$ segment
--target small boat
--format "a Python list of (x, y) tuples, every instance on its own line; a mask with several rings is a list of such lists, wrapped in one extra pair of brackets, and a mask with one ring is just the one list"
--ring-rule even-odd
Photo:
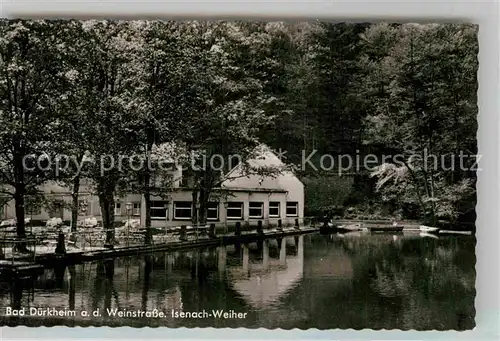
[(472, 231), (467, 231), (449, 230), (441, 230), (440, 229), (439, 234), (452, 234), (467, 235), (471, 235), (473, 234)]
[(368, 230), (371, 232), (402, 232), (404, 228), (404, 226), (398, 225), (398, 224), (395, 220), (392, 225), (393, 226), (382, 226), (372, 227), (368, 227)]
[(361, 231), (362, 229), (362, 224), (360, 223), (347, 224), (343, 225), (339, 225), (335, 224), (335, 222), (331, 220), (330, 220), (326, 222), (319, 226), (320, 233), (325, 233), (323, 234), (332, 233), (345, 233), (355, 231)]
[(441, 228), (436, 227), (432, 227), (423, 225), (421, 225), (420, 224), (419, 229), (421, 232), (430, 233), (438, 233), (440, 229)]
[(388, 226), (372, 227), (368, 227), (368, 230), (371, 232), (402, 232), (404, 228), (404, 226), (399, 226)]
[(350, 232), (354, 231), (358, 231), (362, 230), (362, 228), (361, 223), (357, 223), (355, 224), (343, 225), (339, 225), (337, 228), (337, 230), (341, 231)]

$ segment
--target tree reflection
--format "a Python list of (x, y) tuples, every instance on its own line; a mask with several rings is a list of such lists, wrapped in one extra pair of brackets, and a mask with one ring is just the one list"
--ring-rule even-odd
[[(474, 286), (475, 274), (472, 266), (465, 269), (461, 268), (460, 264), (469, 260), (471, 253), (463, 253), (459, 255), (461, 248), (457, 242), (457, 237), (437, 240), (419, 239), (405, 241), (400, 247), (390, 243), (370, 251), (370, 257), (364, 257), (368, 270), (366, 280), (377, 295), (392, 305), (391, 308), (398, 317), (399, 324), (404, 328), (413, 328), (415, 324), (415, 316), (419, 316), (418, 324), (425, 328), (431, 328), (441, 329), (452, 328), (461, 330), (474, 327), (474, 306), (471, 299), (475, 294)], [(468, 245), (462, 245), (470, 250), (474, 246), (470, 239)], [(442, 321), (440, 325), (436, 325), (436, 321)]]
[(69, 274), (69, 309), (71, 310), (75, 310), (75, 295), (76, 289), (75, 291), (76, 285), (76, 273), (75, 266), (71, 264), (68, 268)]
[(59, 264), (55, 266), (54, 266), (53, 270), (55, 278), (55, 282), (56, 288), (60, 288), (60, 289), (64, 287), (64, 282), (65, 282), (64, 278), (66, 270), (66, 265), (64, 264)]
[(112, 307), (112, 301), (114, 288), (113, 287), (113, 283), (115, 263), (114, 260), (107, 260), (104, 262), (105, 274), (105, 288), (104, 309), (107, 309)]
[(21, 309), (22, 304), (23, 290), (23, 284), (21, 280), (13, 280), (11, 283), (11, 305), (12, 309), (17, 310)]
[(147, 310), (148, 294), (149, 291), (151, 274), (153, 266), (153, 262), (152, 257), (151, 255), (146, 255), (144, 258), (144, 276), (142, 290), (141, 300), (141, 304), (142, 310)]
[(106, 276), (105, 275), (105, 270), (103, 262), (97, 262), (96, 265), (96, 273), (94, 282), (91, 294), (91, 306), (92, 310), (96, 310), (99, 306), (100, 305), (100, 301), (103, 295), (104, 280)]
[[(273, 310), (275, 314), (287, 314), (287, 320), (276, 322), (282, 328), (351, 328), (356, 329), (371, 328), (378, 329), (382, 328), (423, 329), (471, 329), (474, 325), (474, 302), (475, 288), (474, 253), (475, 243), (474, 238), (442, 238), (438, 239), (403, 237), (395, 239), (390, 235), (366, 235), (353, 237), (341, 237), (333, 235), (328, 245), (322, 235), (307, 235), (304, 266), (304, 278), (301, 285), (282, 298), (278, 310)], [(273, 327), (270, 314), (261, 321), (263, 327)], [(348, 263), (352, 264), (352, 277), (340, 271)]]
[[(82, 297), (82, 309), (112, 308), (115, 304), (120, 309), (120, 303), (127, 309), (153, 309), (195, 311), (202, 309), (231, 309), (250, 313), (246, 320), (171, 320), (113, 319), (113, 323), (138, 326), (151, 325), (214, 327), (232, 327), (239, 326), (273, 328), (363, 328), (468, 329), (474, 325), (475, 243), (474, 238), (444, 237), (437, 239), (401, 236), (360, 234), (354, 235), (311, 235), (295, 238), (240, 245), (237, 253), (232, 251), (238, 248), (231, 245), (212, 250), (194, 250), (182, 252), (160, 253), (124, 259), (118, 259), (68, 267), (69, 288), (64, 280), (65, 267), (48, 270), (36, 283), (37, 293), (33, 304), (37, 306), (67, 306), (74, 310), (76, 293)], [(301, 254), (301, 279), (270, 301), (257, 307), (251, 304), (236, 286), (238, 278), (233, 270), (264, 266), (266, 258), (270, 265), (268, 271), (271, 277), (284, 253), (285, 264), (292, 265), (291, 253)], [(22, 282), (9, 286), (12, 308), (26, 306)], [(250, 279), (257, 274), (246, 271)], [(283, 287), (286, 280), (276, 284)]]

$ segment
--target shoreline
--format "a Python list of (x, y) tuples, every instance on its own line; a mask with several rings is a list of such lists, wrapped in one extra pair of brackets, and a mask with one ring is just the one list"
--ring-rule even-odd
[(212, 238), (205, 237), (197, 240), (171, 242), (148, 245), (141, 245), (117, 247), (110, 249), (104, 248), (97, 250), (74, 252), (68, 252), (65, 254), (58, 254), (52, 253), (35, 255), (34, 260), (32, 255), (16, 258), (13, 262), (29, 262), (33, 264), (38, 264), (47, 267), (62, 264), (77, 264), (89, 261), (101, 259), (116, 258), (154, 252), (165, 251), (165, 252), (214, 246), (220, 246), (239, 243), (244, 243), (275, 238), (280, 238), (317, 232), (318, 228), (305, 227), (299, 229), (291, 228), (280, 230), (265, 231), (261, 234), (254, 232), (245, 233), (240, 235), (228, 235)]

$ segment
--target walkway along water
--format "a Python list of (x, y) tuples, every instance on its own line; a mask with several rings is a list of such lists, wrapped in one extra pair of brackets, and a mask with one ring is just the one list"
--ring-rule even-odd
[[(110, 249), (103, 248), (98, 250), (69, 252), (64, 254), (50, 253), (23, 256), (19, 256), (8, 261), (2, 261), (0, 264), (1, 279), (8, 279), (21, 274), (13, 269), (23, 266), (31, 265), (35, 275), (40, 269), (40, 265), (47, 267), (55, 266), (61, 264), (75, 264), (93, 260), (136, 255), (160, 251), (170, 251), (190, 249), (213, 246), (220, 246), (238, 243), (246, 243), (254, 241), (275, 238), (279, 238), (315, 232), (319, 231), (315, 228), (294, 226), (296, 227), (268, 230), (262, 230), (228, 234), (220, 236), (211, 235), (186, 241), (176, 241), (147, 245), (140, 245), (117, 247)], [(21, 275), (27, 275), (27, 272)]]

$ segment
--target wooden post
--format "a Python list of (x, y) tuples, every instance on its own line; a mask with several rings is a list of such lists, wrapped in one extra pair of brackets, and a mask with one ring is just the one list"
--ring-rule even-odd
[(181, 225), (180, 235), (180, 239), (181, 241), (185, 241), (187, 240), (186, 233), (186, 225)]
[(323, 219), (323, 223), (320, 228), (320, 232), (323, 233), (327, 233), (329, 231), (329, 227), (328, 224), (329, 220), (326, 214)]
[(263, 235), (263, 224), (261, 220), (260, 219), (257, 223), (257, 232), (259, 235)]
[(65, 240), (65, 236), (62, 230), (60, 230), (58, 236), (57, 244), (55, 252), (57, 254), (66, 254)]
[(215, 225), (215, 223), (211, 223), (209, 229), (209, 237), (214, 238), (216, 238)]

